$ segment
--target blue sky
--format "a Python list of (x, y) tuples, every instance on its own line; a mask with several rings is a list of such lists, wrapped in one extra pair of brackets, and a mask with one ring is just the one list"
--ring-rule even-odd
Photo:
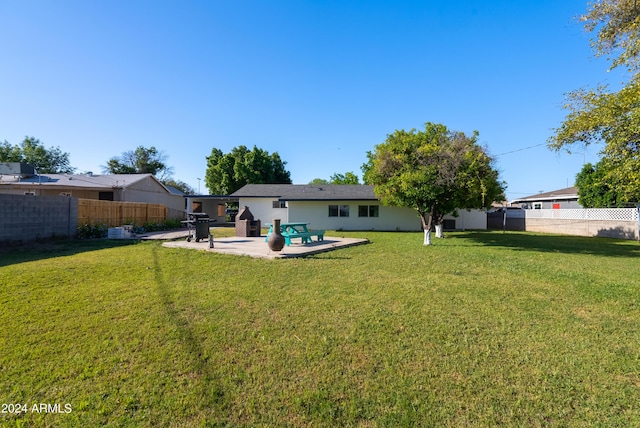
[(226, 152), (237, 146), (258, 147), (281, 155), (296, 185), (351, 170), (361, 176), (360, 166), (366, 161), (366, 154), (396, 129), (422, 129), (425, 122), (435, 122), (469, 134), (478, 129), (481, 142), (496, 159), (510, 199), (570, 186), (583, 163), (599, 159), (597, 146), (573, 155), (548, 151), (546, 141), (563, 119), (564, 93), (580, 87), (602, 84), (618, 85), (624, 76), (607, 72), (608, 62), (593, 58), (588, 37), (574, 17), (586, 11), (587, 0), (367, 1), (172, 1), (0, 0), (0, 139), (16, 145), (28, 135), (70, 154), (71, 165), (79, 171), (101, 172), (108, 159), (140, 146), (154, 146), (164, 152), (175, 176), (205, 194), (206, 158), (214, 147)]

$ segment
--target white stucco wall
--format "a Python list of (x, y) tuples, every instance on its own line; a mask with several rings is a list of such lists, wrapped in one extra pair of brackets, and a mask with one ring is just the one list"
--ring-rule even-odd
[[(378, 202), (372, 201), (287, 201), (288, 208), (273, 208), (273, 202), (277, 199), (261, 198), (240, 198), (239, 207), (248, 206), (255, 219), (260, 219), (263, 224), (272, 222), (278, 218), (283, 222), (308, 222), (311, 229), (337, 230), (413, 230), (417, 231), (421, 230), (421, 223), (415, 211), (407, 208), (387, 207)], [(358, 205), (379, 205), (379, 217), (358, 217)], [(349, 205), (349, 217), (329, 217), (329, 205)]]
[(239, 209), (246, 205), (256, 220), (260, 220), (263, 225), (266, 223), (272, 223), (274, 219), (279, 219), (284, 223), (288, 222), (288, 209), (274, 208), (272, 207), (272, 203), (277, 199), (273, 198), (239, 198)]
[[(274, 198), (240, 198), (239, 207), (248, 206), (255, 219), (260, 219), (263, 225), (267, 223), (272, 223), (274, 219), (280, 219), (282, 223), (291, 222), (308, 222), (311, 229), (335, 230), (369, 230), (392, 231), (420, 231), (422, 227), (416, 210), (408, 208), (385, 206), (381, 202), (371, 201), (287, 201), (288, 208), (273, 208)], [(455, 219), (456, 229), (486, 229), (486, 212), (478, 210), (467, 211), (461, 210), (458, 217), (446, 216), (445, 219)], [(358, 209), (360, 205), (377, 205), (379, 209), (379, 217), (358, 217)], [(349, 205), (349, 217), (329, 217), (329, 205)]]
[[(289, 203), (289, 221), (303, 221), (311, 223), (309, 227), (313, 229), (346, 230), (354, 230), (417, 231), (421, 230), (421, 222), (415, 211), (407, 208), (383, 206), (380, 202), (372, 201), (293, 201)], [(349, 205), (349, 217), (329, 217), (329, 205)], [(374, 205), (378, 206), (379, 213), (378, 217), (358, 217), (359, 205), (369, 206)]]

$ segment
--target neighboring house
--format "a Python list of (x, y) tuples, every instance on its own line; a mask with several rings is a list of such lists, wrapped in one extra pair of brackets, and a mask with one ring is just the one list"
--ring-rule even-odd
[[(240, 207), (247, 206), (255, 218), (261, 220), (262, 224), (269, 223), (278, 218), (283, 222), (309, 222), (312, 229), (345, 230), (421, 231), (421, 221), (416, 211), (412, 208), (384, 206), (375, 195), (372, 185), (304, 185), (282, 184), (248, 184), (231, 195), (231, 197), (238, 198)], [(445, 221), (445, 229), (486, 229), (486, 212), (477, 210), (471, 211), (460, 210), (459, 217), (446, 216)]]
[(516, 199), (511, 201), (511, 205), (527, 209), (562, 209), (583, 208), (578, 202), (578, 190), (575, 186), (548, 192), (541, 193), (523, 198)]
[(0, 193), (24, 195), (69, 196), (86, 199), (163, 204), (167, 207), (170, 218), (185, 218), (185, 200), (183, 194), (178, 191), (172, 191), (160, 182), (151, 174), (128, 174), (96, 175), (89, 173), (87, 174), (40, 174), (36, 175), (24, 174), (0, 174)]

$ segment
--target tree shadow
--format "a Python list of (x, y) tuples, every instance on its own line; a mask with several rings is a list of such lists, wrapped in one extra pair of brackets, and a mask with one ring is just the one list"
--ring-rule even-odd
[(598, 230), (596, 235), (599, 237), (613, 238), (631, 240), (637, 240), (637, 236), (635, 231), (626, 229), (622, 227), (613, 227), (611, 228)]
[(518, 232), (469, 232), (457, 236), (457, 238), (469, 239), (481, 245), (509, 248), (515, 250), (575, 254), (588, 254), (615, 257), (640, 257), (640, 246), (632, 241), (623, 241), (609, 238), (555, 235), (542, 235)]
[(107, 239), (98, 239), (84, 240), (60, 238), (62, 239), (50, 239), (22, 244), (6, 244), (0, 247), (0, 267), (26, 262), (35, 261), (64, 256), (68, 256), (90, 251), (95, 251), (104, 249), (122, 247), (135, 244), (140, 241), (136, 239), (125, 239), (121, 240)]
[(188, 357), (191, 361), (191, 366), (194, 372), (199, 376), (199, 380), (194, 387), (194, 393), (202, 398), (209, 409), (224, 407), (226, 404), (227, 394), (220, 378), (216, 373), (214, 366), (202, 345), (201, 340), (196, 333), (189, 319), (182, 313), (181, 309), (176, 303), (175, 291), (171, 283), (165, 279), (163, 268), (158, 255), (158, 247), (152, 248), (153, 266), (158, 295), (168, 318), (178, 333), (181, 342)]

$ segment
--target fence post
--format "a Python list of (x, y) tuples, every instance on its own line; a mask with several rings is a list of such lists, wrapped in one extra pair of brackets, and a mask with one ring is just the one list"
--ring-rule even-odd
[(636, 206), (637, 213), (638, 227), (637, 233), (638, 237), (638, 241), (640, 242), (640, 203), (637, 203)]
[(507, 215), (507, 209), (503, 210), (503, 233), (506, 233), (506, 229)]

